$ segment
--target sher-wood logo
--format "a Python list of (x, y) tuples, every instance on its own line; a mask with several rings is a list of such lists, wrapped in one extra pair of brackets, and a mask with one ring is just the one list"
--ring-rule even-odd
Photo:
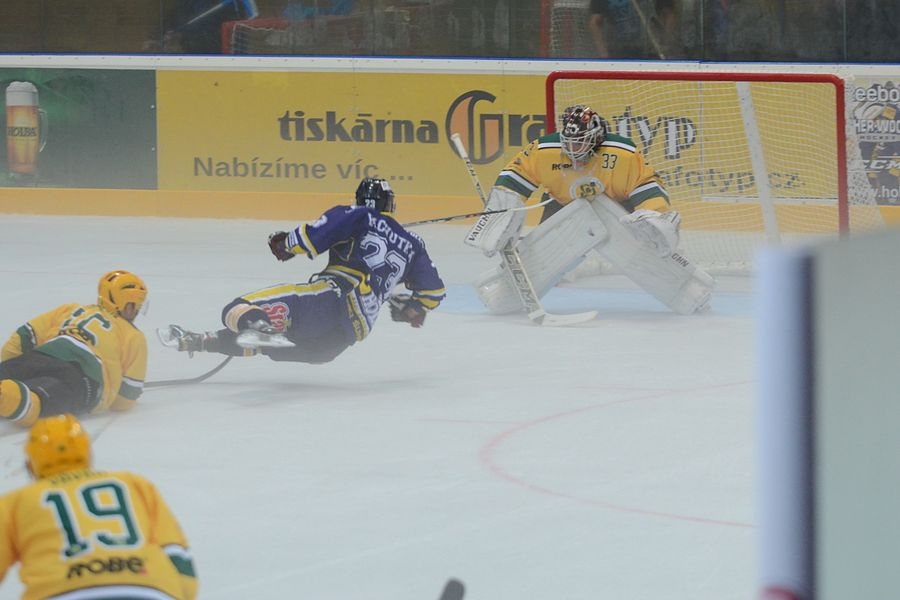
[(868, 87), (856, 87), (852, 89), (851, 95), (854, 102), (853, 111), (857, 136), (861, 142), (900, 142), (900, 113), (898, 109), (900, 105), (900, 90), (889, 81), (884, 85), (876, 83)]
[(873, 190), (877, 203), (883, 205), (900, 205), (900, 88), (891, 81), (872, 83), (868, 86), (854, 87), (851, 92), (854, 125), (862, 166), (866, 173), (868, 181)]

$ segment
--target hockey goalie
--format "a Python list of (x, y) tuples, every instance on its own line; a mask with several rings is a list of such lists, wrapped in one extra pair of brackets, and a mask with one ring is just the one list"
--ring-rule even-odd
[[(500, 173), (490, 193), (486, 211), (506, 211), (482, 216), (467, 233), (465, 243), (479, 248), (490, 257), (512, 240), (539, 297), (544, 295), (594, 251), (600, 257), (675, 312), (687, 315), (707, 310), (715, 280), (678, 252), (680, 215), (670, 207), (668, 195), (655, 172), (631, 139), (608, 133), (604, 120), (588, 106), (579, 105), (566, 108), (561, 116), (560, 131), (537, 138), (517, 154)], [(512, 313), (523, 308), (508, 270), (503, 264), (482, 275), (475, 284), (481, 301), (494, 314)], [(519, 240), (524, 221), (524, 212), (510, 209), (519, 208), (542, 187), (552, 202), (546, 205), (540, 224)]]

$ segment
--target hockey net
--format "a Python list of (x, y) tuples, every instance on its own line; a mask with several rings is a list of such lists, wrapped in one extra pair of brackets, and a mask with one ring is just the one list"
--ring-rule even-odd
[(362, 47), (368, 34), (368, 29), (362, 19), (354, 17), (320, 17), (315, 19), (299, 20), (292, 20), (285, 18), (262, 18), (224, 22), (222, 28), (222, 54), (260, 55), (291, 54), (354, 54)]
[(756, 249), (765, 244), (784, 244), (880, 228), (884, 222), (865, 172), (852, 120), (847, 114), (844, 80), (830, 75), (643, 72), (554, 72), (546, 79), (548, 131), (555, 130), (558, 116), (567, 105), (588, 104), (606, 119), (611, 132), (631, 138), (659, 174), (670, 195), (673, 209), (682, 214), (681, 249), (687, 257), (713, 272), (751, 272)]
[(362, 11), (345, 14), (326, 14), (294, 19), (282, 17), (239, 20), (222, 23), (222, 54), (265, 55), (334, 55), (338, 56), (382, 54), (387, 55), (442, 55), (447, 53), (440, 30), (441, 24), (446, 22), (451, 4), (442, 0), (426, 4), (383, 7), (373, 11)]
[(542, 0), (541, 7), (541, 43), (542, 55), (554, 58), (564, 58), (595, 57), (597, 53), (588, 29), (589, 15), (589, 0)]

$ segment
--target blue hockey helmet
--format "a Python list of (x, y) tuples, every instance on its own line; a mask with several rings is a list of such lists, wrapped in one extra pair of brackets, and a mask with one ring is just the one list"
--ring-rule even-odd
[(395, 195), (388, 182), (384, 179), (367, 177), (361, 181), (356, 191), (356, 205), (368, 207), (383, 213), (393, 213), (395, 210)]

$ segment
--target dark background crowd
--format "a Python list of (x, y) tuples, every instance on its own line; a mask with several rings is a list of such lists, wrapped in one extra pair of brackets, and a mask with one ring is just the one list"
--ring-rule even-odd
[[(283, 55), (353, 55), (446, 57), (611, 59), (876, 63), (900, 61), (900, 2), (889, 0), (4, 0), (0, 5), (0, 53), (209, 54), (233, 53)], [(227, 22), (252, 20), (237, 27)]]

